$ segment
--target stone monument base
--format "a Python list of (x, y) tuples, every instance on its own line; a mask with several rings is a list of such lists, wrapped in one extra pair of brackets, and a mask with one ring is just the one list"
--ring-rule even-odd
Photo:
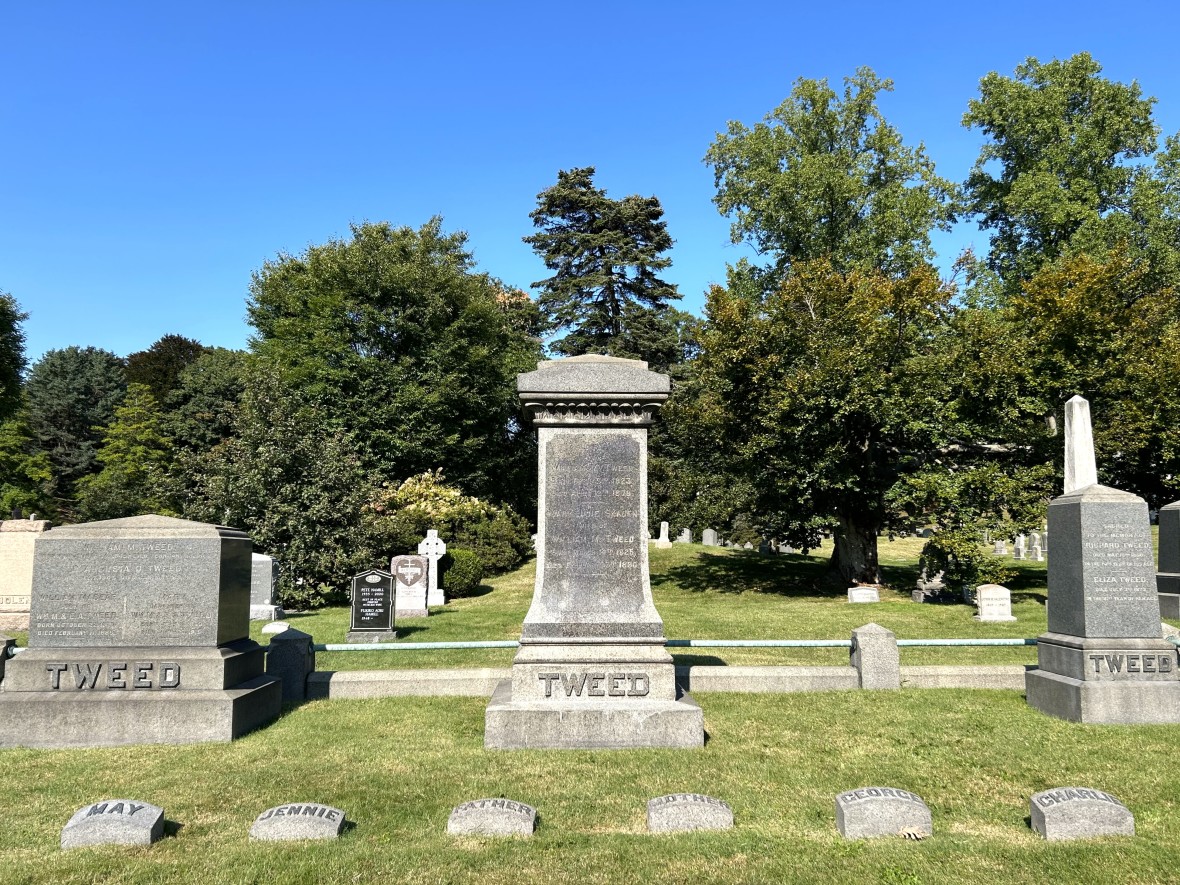
[(392, 641), (396, 639), (398, 634), (396, 630), (391, 630), (387, 631), (349, 631), (346, 635), (346, 642), (351, 643), (380, 643)]
[(613, 699), (601, 703), (524, 700), (512, 701), (512, 680), (506, 679), (499, 684), (485, 712), (485, 749), (622, 749), (645, 748), (696, 748), (704, 745), (703, 711), (688, 694), (682, 694), (677, 700)]
[(1067, 720), (1098, 724), (1133, 724), (1180, 723), (1180, 677), (1175, 646), (1163, 639), (1083, 638), (1048, 632), (1038, 640), (1038, 667), (1026, 671), (1026, 696), (1029, 704), (1044, 713)]
[(230, 741), (279, 717), (282, 701), (281, 682), (264, 674), (265, 651), (253, 640), (240, 640), (214, 648), (155, 647), (116, 647), (28, 648), (7, 663), (0, 689), (0, 747), (60, 748)]
[(29, 629), (30, 617), (29, 611), (23, 612), (0, 612), (0, 630), (26, 631)]
[(272, 621), (281, 620), (285, 616), (282, 608), (276, 605), (264, 604), (252, 604), (250, 607), (250, 621)]
[(262, 676), (229, 690), (197, 690), (171, 693), (111, 693), (6, 692), (0, 698), (0, 748), (18, 747), (51, 749), (153, 744), (183, 744), (205, 742), (229, 742), (276, 719), (281, 706), (281, 682)]

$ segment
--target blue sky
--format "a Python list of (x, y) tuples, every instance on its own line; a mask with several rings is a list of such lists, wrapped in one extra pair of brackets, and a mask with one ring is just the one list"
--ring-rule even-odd
[[(676, 244), (667, 278), (679, 285), (685, 308), (699, 313), (705, 288), (744, 252), (729, 244), (728, 223), (712, 206), (713, 180), (701, 157), (729, 119), (754, 123), (784, 99), (797, 77), (828, 77), (834, 84), (863, 64), (896, 81), (880, 105), (908, 143), (924, 142), (941, 175), (961, 181), (977, 154), (981, 136), (960, 126), (962, 115), (987, 71), (1009, 74), (1030, 54), (1044, 60), (1089, 50), (1113, 79), (1137, 82), (1158, 100), (1155, 117), (1165, 135), (1180, 131), (1180, 76), (1174, 48), (1180, 17), (1170, 4), (1022, 3), (571, 3), (381, 2), (24, 3), (0, 3), (0, 290), (11, 292), (31, 316), (25, 325), (29, 358), (70, 344), (100, 346), (125, 356), (172, 332), (212, 345), (243, 347), (249, 335), (244, 309), (251, 275), (267, 259), (348, 234), (349, 223), (381, 219), (415, 226), (440, 213), (448, 230), (465, 229), (480, 267), (521, 288), (545, 276), (544, 267), (520, 238), (532, 232), (528, 214), (559, 170), (593, 164), (610, 196), (658, 195)], [(944, 267), (967, 242), (985, 248), (986, 239), (969, 223), (935, 241)]]

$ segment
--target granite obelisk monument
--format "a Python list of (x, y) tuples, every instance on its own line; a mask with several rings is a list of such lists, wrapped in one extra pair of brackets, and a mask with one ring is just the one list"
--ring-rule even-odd
[(1038, 667), (1026, 672), (1026, 698), (1031, 705), (1052, 716), (1089, 723), (1180, 723), (1180, 674), (1176, 647), (1162, 638), (1151, 533), (1146, 501), (1138, 496), (1098, 484), (1087, 401), (1076, 396), (1066, 404), (1066, 493), (1050, 502), (1047, 518), (1055, 549), (1048, 568), (1048, 632), (1038, 638)]
[(702, 710), (686, 695), (678, 694), (673, 661), (664, 646), (663, 623), (654, 606), (649, 582), (647, 500), (647, 429), (670, 392), (669, 377), (651, 371), (640, 361), (590, 355), (540, 363), (535, 371), (518, 375), (518, 395), (538, 430), (539, 463), (537, 573), (533, 600), (525, 619), (511, 677), (496, 689), (485, 715), (486, 748), (564, 748), (701, 747), (704, 737)]

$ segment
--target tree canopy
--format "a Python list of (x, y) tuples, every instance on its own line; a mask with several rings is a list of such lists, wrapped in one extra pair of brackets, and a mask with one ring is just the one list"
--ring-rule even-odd
[(933, 258), (929, 232), (951, 221), (953, 185), (938, 176), (922, 145), (910, 148), (878, 109), (878, 96), (893, 89), (892, 81), (880, 77), (865, 66), (846, 79), (840, 96), (822, 79), (799, 78), (787, 99), (752, 128), (731, 120), (725, 134), (718, 134), (704, 159), (713, 168), (717, 192), (713, 200), (722, 214), (733, 217), (732, 242), (746, 242), (773, 260), (769, 285), (781, 278), (795, 261), (827, 260), (838, 271), (875, 269), (901, 276)]
[(522, 239), (531, 245), (554, 275), (532, 285), (540, 291), (539, 306), (550, 327), (566, 333), (550, 347), (565, 356), (599, 353), (644, 359), (660, 367), (682, 354), (680, 342), (684, 321), (668, 312), (668, 302), (680, 298), (675, 287), (657, 275), (672, 263), (664, 254), (673, 244), (658, 198), (633, 195), (615, 201), (593, 183), (594, 166), (559, 172), (557, 183), (538, 194), (536, 208), (530, 215), (538, 232)]
[(4, 421), (16, 412), (21, 402), (21, 382), (26, 363), (24, 348), (25, 338), (21, 323), (27, 318), (27, 314), (21, 311), (15, 299), (9, 294), (0, 292), (0, 422)]
[(129, 354), (126, 360), (126, 373), (128, 382), (146, 385), (157, 402), (162, 402), (177, 385), (184, 369), (210, 350), (198, 341), (178, 334), (169, 334), (161, 337), (146, 350)]

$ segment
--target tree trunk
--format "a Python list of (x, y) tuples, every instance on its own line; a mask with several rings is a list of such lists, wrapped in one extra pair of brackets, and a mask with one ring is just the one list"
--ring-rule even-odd
[(880, 572), (878, 558), (877, 527), (844, 515), (839, 515), (839, 524), (834, 533), (834, 548), (830, 563), (830, 568), (849, 584), (858, 583), (880, 584)]

